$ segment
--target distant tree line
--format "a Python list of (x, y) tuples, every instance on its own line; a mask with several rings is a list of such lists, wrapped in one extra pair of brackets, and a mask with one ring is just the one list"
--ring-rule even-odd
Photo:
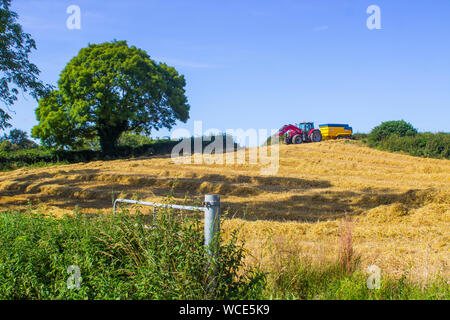
[(19, 129), (12, 129), (9, 134), (4, 134), (0, 139), (0, 151), (13, 151), (25, 149), (29, 149), (38, 148), (38, 144), (28, 138), (28, 134), (24, 131)]
[[(93, 139), (85, 143), (84, 148), (73, 150), (65, 150), (48, 148), (44, 146), (40, 146), (30, 140), (25, 132), (17, 129), (12, 129), (9, 135), (4, 135), (0, 140), (0, 170), (9, 170), (25, 166), (34, 165), (40, 166), (55, 163), (72, 163), (102, 160), (170, 154), (172, 150), (181, 140), (161, 139), (154, 139), (146, 135), (129, 132), (122, 133), (118, 140), (118, 143), (113, 154), (105, 154), (101, 149), (98, 143), (98, 139)], [(224, 134), (218, 134), (206, 137), (190, 137), (191, 150), (193, 150), (199, 139), (203, 149), (208, 145), (218, 140), (222, 140), (222, 145), (233, 145), (233, 149), (236, 150), (241, 147), (234, 140), (232, 136)], [(222, 154), (222, 149), (215, 151)]]

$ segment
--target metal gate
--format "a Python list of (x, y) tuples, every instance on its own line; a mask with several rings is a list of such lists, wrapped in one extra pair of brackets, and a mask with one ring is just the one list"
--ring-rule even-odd
[(203, 207), (189, 206), (170, 204), (151, 202), (141, 201), (126, 199), (115, 199), (113, 206), (113, 213), (116, 214), (116, 207), (117, 203), (121, 202), (122, 203), (135, 204), (153, 207), (153, 212), (155, 215), (155, 208), (159, 207), (177, 209), (181, 210), (196, 211), (200, 211), (204, 212), (204, 244), (207, 249), (208, 254), (212, 255), (215, 253), (210, 251), (212, 247), (211, 245), (213, 240), (215, 236), (219, 234), (220, 230), (220, 197), (217, 195), (205, 195)]

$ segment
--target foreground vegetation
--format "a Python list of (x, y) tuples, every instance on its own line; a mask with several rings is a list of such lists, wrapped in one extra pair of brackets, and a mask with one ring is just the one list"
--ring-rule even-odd
[[(203, 299), (207, 298), (238, 299), (255, 298), (263, 275), (251, 270), (243, 275), (237, 275), (244, 249), (233, 240), (220, 246), (218, 258), (208, 259), (205, 253), (199, 220), (179, 220), (170, 211), (160, 215), (152, 223), (153, 229), (143, 228), (143, 216), (132, 216), (128, 215), (89, 217), (79, 214), (58, 219), (40, 214), (11, 212), (1, 214), (0, 225), (0, 299)], [(68, 276), (67, 268), (72, 265), (80, 267), (81, 285), (79, 289), (67, 289)], [(212, 291), (209, 286), (214, 282), (216, 290)], [(207, 270), (216, 270), (214, 276)]]
[(286, 270), (273, 280), (272, 291), (269, 298), (283, 299), (332, 300), (430, 300), (450, 299), (448, 284), (441, 278), (435, 279), (426, 286), (422, 287), (421, 285), (409, 281), (404, 277), (400, 279), (394, 279), (385, 275), (381, 281), (378, 289), (368, 289), (367, 284), (368, 274), (362, 271), (358, 271), (348, 274), (343, 271), (340, 264), (324, 266), (315, 266), (307, 262), (297, 261), (295, 260), (286, 266)]
[(314, 262), (314, 257), (306, 256), (296, 250), (288, 250), (282, 245), (274, 245), (275, 250), (271, 267), (271, 276), (267, 278), (270, 298), (285, 299), (310, 299), (369, 300), (376, 300), (449, 299), (449, 284), (440, 275), (436, 275), (424, 286), (407, 279), (407, 274), (403, 274), (400, 278), (394, 278), (390, 275), (381, 272), (378, 267), (373, 265), (364, 271), (361, 266), (361, 254), (354, 249), (352, 232), (353, 224), (350, 219), (345, 218), (341, 223), (338, 248), (334, 259), (320, 263)]
[[(367, 274), (357, 270), (357, 259), (341, 255), (335, 264), (319, 267), (296, 255), (280, 256), (275, 262), (276, 267), (264, 274), (259, 268), (243, 266), (245, 254), (242, 244), (238, 243), (235, 236), (220, 245), (216, 258), (210, 260), (205, 254), (200, 220), (194, 217), (182, 219), (171, 212), (161, 213), (151, 222), (142, 215), (130, 215), (125, 212), (117, 216), (105, 215), (90, 217), (76, 212), (72, 215), (59, 218), (28, 212), (15, 212), (0, 213), (0, 299), (224, 299), (449, 299), (448, 284), (439, 279), (424, 288), (405, 279), (395, 280), (383, 276), (380, 289), (370, 290), (366, 287)], [(71, 275), (67, 270), (70, 265), (79, 266), (81, 279), (79, 288), (68, 289), (68, 280)], [(142, 227), (144, 223), (152, 225), (151, 229)], [(204, 270), (217, 270), (214, 274)]]

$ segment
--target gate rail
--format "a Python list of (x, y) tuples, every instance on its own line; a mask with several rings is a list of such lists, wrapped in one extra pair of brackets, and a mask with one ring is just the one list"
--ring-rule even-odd
[(155, 214), (155, 208), (159, 207), (177, 209), (181, 210), (196, 211), (200, 211), (204, 212), (204, 244), (207, 249), (208, 254), (212, 255), (215, 253), (211, 251), (212, 246), (211, 245), (214, 238), (220, 231), (220, 197), (217, 195), (205, 195), (204, 205), (203, 207), (189, 206), (142, 201), (133, 200), (127, 199), (123, 199), (119, 198), (114, 201), (113, 208), (113, 214), (116, 215), (116, 207), (118, 202), (131, 204), (135, 204), (153, 207), (153, 214)]

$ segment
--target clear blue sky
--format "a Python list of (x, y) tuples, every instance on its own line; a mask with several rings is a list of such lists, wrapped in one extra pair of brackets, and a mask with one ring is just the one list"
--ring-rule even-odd
[[(190, 119), (186, 124), (180, 123), (175, 127), (192, 130), (194, 120), (203, 120), (204, 128), (232, 129), (265, 128), (280, 128), (283, 124), (314, 120), (316, 125), (323, 123), (349, 123), (355, 131), (366, 132), (383, 121), (405, 119), (422, 131), (450, 131), (450, 0), (391, 0), (387, 1), (375, 0), (282, 0), (278, 1), (252, 0), (150, 0), (106, 0), (13, 0), (12, 8), (18, 13), (25, 31), (31, 34), (37, 43), (38, 50), (33, 53), (32, 60), (41, 70), (43, 81), (55, 85), (62, 70), (68, 61), (89, 43), (100, 43), (114, 39), (123, 40), (147, 51), (154, 60), (167, 62), (185, 75), (187, 95), (191, 106)], [(25, 96), (14, 105), (13, 125), (29, 132), (36, 123), (34, 111), (37, 105), (31, 97)], [(81, 9), (81, 30), (66, 29), (67, 7), (76, 3)], [(381, 30), (367, 30), (367, 6), (377, 4), (381, 9)], [(167, 130), (160, 130), (155, 136), (169, 135)]]

